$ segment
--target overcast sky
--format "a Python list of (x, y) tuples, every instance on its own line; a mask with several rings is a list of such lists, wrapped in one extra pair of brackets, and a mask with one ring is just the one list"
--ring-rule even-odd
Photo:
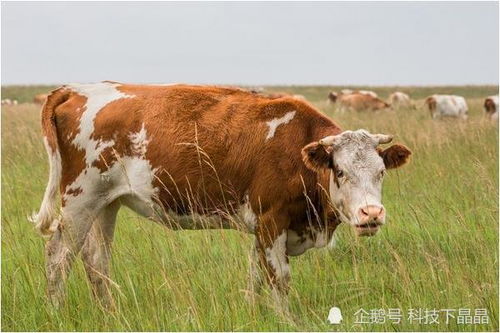
[(110, 3), (2, 2), (1, 43), (2, 84), (90, 82), (112, 80), (125, 82), (164, 83), (174, 82), (232, 84), (340, 84), (363, 85), (498, 84), (499, 62), (499, 19), (497, 2), (480, 3), (338, 2), (266, 2), (188, 2)]

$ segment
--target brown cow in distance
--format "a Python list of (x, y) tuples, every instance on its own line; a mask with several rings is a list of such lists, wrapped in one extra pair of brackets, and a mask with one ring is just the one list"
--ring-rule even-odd
[(48, 96), (48, 94), (38, 94), (34, 97), (33, 101), (35, 104), (39, 104), (40, 105), (44, 104)]
[(338, 104), (339, 110), (344, 111), (348, 110), (357, 111), (374, 111), (386, 109), (391, 105), (378, 98), (370, 95), (358, 93), (355, 93), (346, 95), (342, 94), (337, 96), (336, 103)]
[[(37, 229), (48, 237), (46, 245), (46, 265), (49, 297), (54, 304), (59, 304), (64, 294), (64, 283), (76, 255), (81, 252), (94, 292), (106, 305), (111, 303), (109, 268), (111, 246), (118, 209), (123, 205), (143, 216), (174, 230), (231, 228), (255, 234), (255, 243), (250, 290), (267, 281), (278, 300), (287, 294), (290, 273), (289, 256), (300, 255), (309, 249), (327, 246), (338, 225), (343, 222), (351, 226), (358, 235), (373, 236), (385, 222), (385, 209), (382, 203), (382, 182), (386, 170), (396, 168), (405, 163), (411, 153), (406, 147), (396, 144), (384, 149), (379, 146), (391, 142), (391, 135), (372, 134), (365, 130), (344, 131), (334, 122), (305, 101), (291, 97), (272, 99), (240, 89), (208, 86), (174, 85), (128, 85), (111, 82), (92, 84), (75, 84), (63, 86), (51, 93), (42, 111), (43, 136), (50, 163), (49, 181), (39, 212), (32, 217)], [(59, 214), (56, 197), (59, 190), (61, 195), (61, 208)]]
[(494, 120), (498, 120), (499, 108), (499, 97), (497, 96), (490, 96), (485, 99), (484, 104), (485, 105), (483, 105), (485, 113), (490, 119)]

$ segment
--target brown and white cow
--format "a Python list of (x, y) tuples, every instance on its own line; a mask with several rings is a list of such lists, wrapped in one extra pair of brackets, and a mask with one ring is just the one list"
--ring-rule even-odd
[(498, 95), (496, 96), (490, 96), (485, 99), (484, 104), (484, 109), (485, 113), (490, 119), (494, 120), (498, 120), (499, 110), (499, 97)]
[[(381, 201), (382, 181), (386, 170), (398, 167), (405, 163), (411, 153), (406, 147), (397, 144), (383, 150), (379, 145), (390, 142), (391, 136), (371, 133), (364, 130), (343, 132), (338, 125), (303, 100), (291, 97), (272, 99), (235, 88), (181, 85), (161, 86), (128, 85), (111, 82), (93, 84), (73, 84), (64, 86), (51, 93), (42, 111), (43, 136), (50, 163), (49, 180), (40, 210), (32, 217), (38, 230), (49, 237), (46, 246), (46, 264), (49, 294), (53, 303), (58, 304), (63, 294), (64, 281), (75, 257), (80, 250), (94, 291), (107, 305), (111, 300), (109, 285), (109, 269), (110, 251), (117, 211), (123, 205), (144, 216), (175, 230), (217, 228), (233, 228), (255, 234), (255, 260), (252, 265), (255, 287), (265, 278), (276, 295), (286, 295), (289, 276), (289, 256), (300, 255), (308, 249), (326, 246), (340, 222), (349, 223), (359, 235), (374, 235), (385, 222), (386, 213)], [(56, 196), (60, 190), (62, 207), (58, 214)]]
[(349, 95), (339, 94), (336, 100), (340, 111), (352, 110), (353, 111), (363, 111), (367, 110), (370, 111), (374, 111), (386, 109), (391, 105), (378, 98), (370, 95), (358, 93), (348, 94)]
[(441, 95), (435, 94), (427, 97), (424, 103), (427, 107), (433, 119), (436, 119), (444, 117), (455, 117), (460, 118), (466, 120), (468, 117), (468, 106), (464, 97), (456, 95)]

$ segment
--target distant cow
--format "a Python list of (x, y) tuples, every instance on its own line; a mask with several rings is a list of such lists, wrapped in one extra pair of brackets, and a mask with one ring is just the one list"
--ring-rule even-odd
[(2, 101), (1, 99), (1, 105), (17, 105), (18, 103), (18, 101), (16, 100), (7, 99), (3, 99)]
[(499, 97), (498, 95), (496, 96), (490, 96), (486, 98), (484, 104), (484, 108), (485, 114), (489, 117), (494, 120), (497, 120), (499, 115)]
[(431, 96), (427, 97), (424, 103), (428, 108), (430, 112), (433, 119), (444, 117), (457, 117), (463, 119), (468, 119), (468, 108), (467, 104), (465, 100), (462, 96), (452, 95), (438, 95), (436, 94)]
[(33, 101), (35, 104), (39, 104), (40, 105), (44, 104), (48, 96), (48, 94), (38, 94), (34, 97)]
[(375, 111), (385, 109), (390, 107), (391, 105), (378, 98), (374, 97), (370, 95), (358, 93), (354, 93), (347, 95), (339, 95), (337, 98), (338, 107), (340, 111), (352, 110), (355, 111), (365, 111), (363, 110), (371, 111)]
[(343, 89), (338, 93), (334, 91), (331, 91), (328, 96), (328, 101), (331, 103), (336, 103), (337, 99), (342, 95), (346, 95), (357, 94), (367, 95), (376, 98), (378, 98), (378, 96), (375, 92), (366, 90), (359, 90)]
[(408, 108), (412, 107), (411, 99), (410, 98), (408, 94), (401, 92), (397, 91), (399, 92), (395, 92), (390, 95), (388, 100), (392, 107), (397, 109), (402, 108)]
[[(96, 295), (110, 302), (109, 260), (117, 211), (123, 205), (148, 218), (174, 230), (232, 228), (255, 234), (255, 245), (252, 260), (253, 283), (268, 282), (277, 296), (286, 296), (290, 277), (289, 256), (300, 255), (309, 249), (326, 246), (340, 222), (348, 223), (360, 236), (373, 236), (385, 223), (386, 211), (382, 203), (382, 184), (386, 170), (396, 168), (405, 163), (411, 153), (405, 146), (396, 144), (384, 149), (379, 145), (389, 143), (393, 137), (382, 134), (372, 134), (364, 130), (342, 131), (335, 122), (303, 100), (290, 97), (272, 99), (240, 89), (189, 85), (155, 86), (135, 85), (105, 82), (94, 84), (75, 84), (64, 86), (52, 92), (42, 110), (43, 138), (50, 162), (49, 180), (39, 213), (32, 217), (37, 229), (49, 237), (45, 250), (49, 297), (56, 305), (62, 299), (65, 281), (75, 257), (81, 250), (85, 268)], [(58, 215), (56, 196), (61, 191), (61, 211)]]

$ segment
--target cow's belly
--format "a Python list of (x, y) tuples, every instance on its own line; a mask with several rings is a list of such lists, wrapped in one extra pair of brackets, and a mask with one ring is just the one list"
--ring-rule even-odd
[(239, 207), (233, 214), (200, 214), (193, 212), (185, 214), (181, 214), (165, 208), (153, 200), (145, 200), (133, 195), (126, 195), (121, 198), (122, 203), (140, 215), (155, 221), (174, 230), (192, 230), (215, 229), (233, 229), (246, 232), (253, 233), (257, 222), (257, 218), (247, 201)]

